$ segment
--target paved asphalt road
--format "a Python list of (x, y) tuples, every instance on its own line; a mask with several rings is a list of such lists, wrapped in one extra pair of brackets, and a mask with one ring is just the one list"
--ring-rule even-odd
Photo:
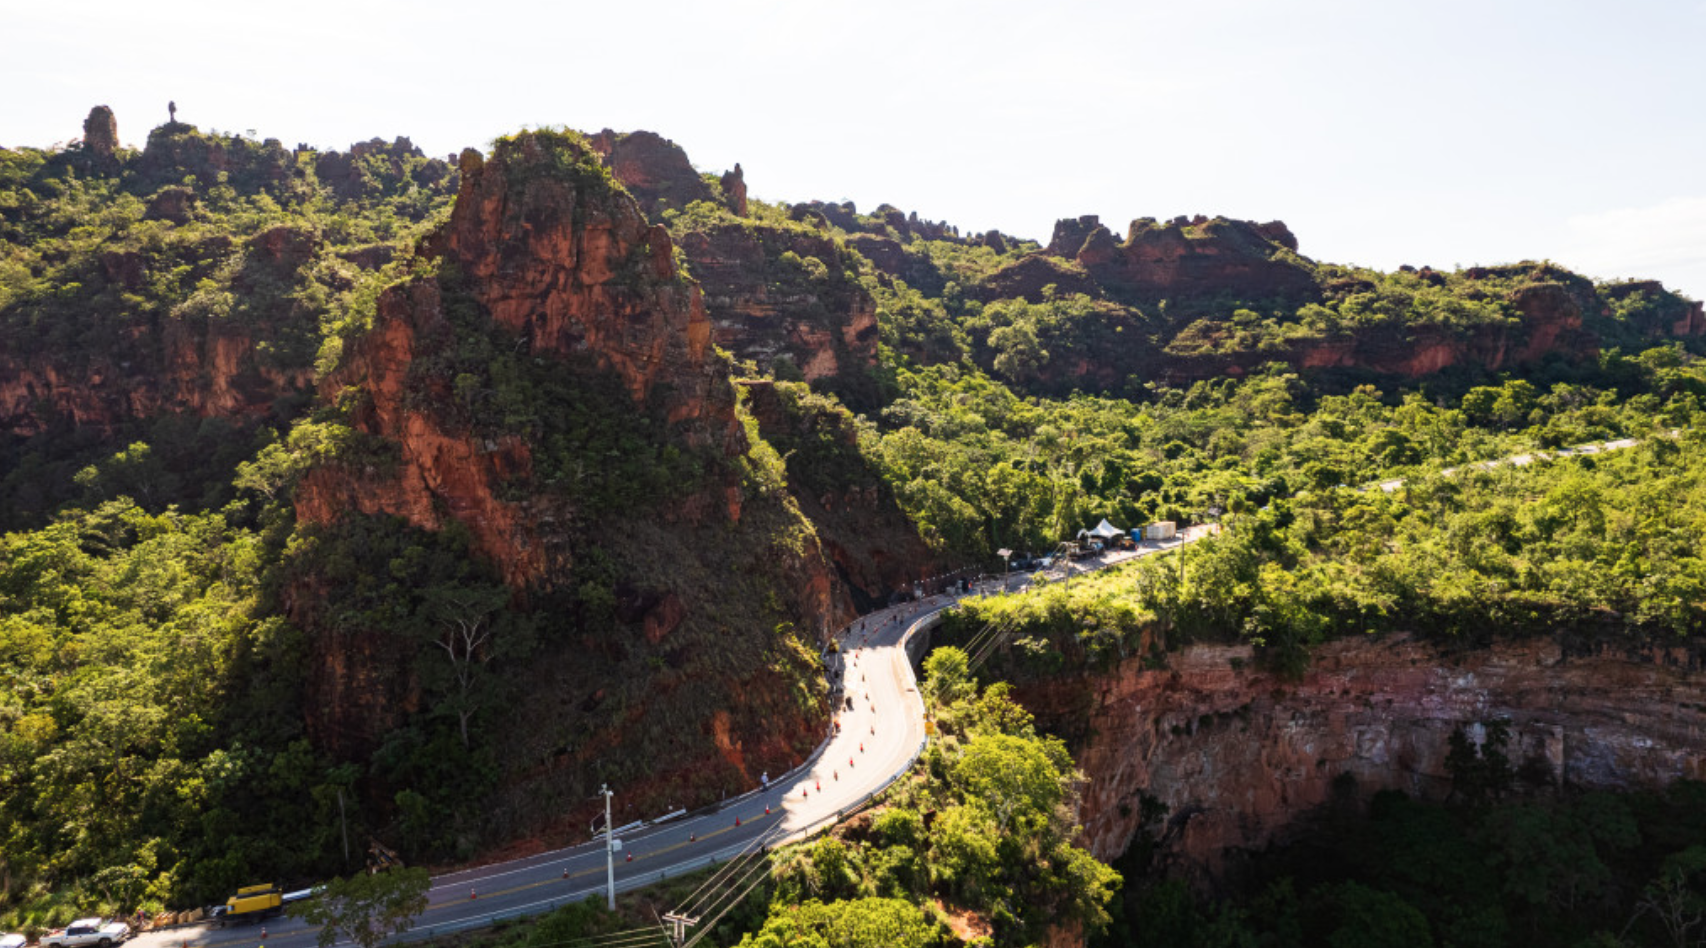
[[(906, 629), (955, 602), (950, 596), (939, 596), (870, 614), (840, 634), (841, 652), (828, 660), (832, 678), (840, 672), (840, 687), (833, 691), (839, 728), (807, 763), (766, 790), (757, 790), (707, 811), (617, 833), (623, 848), (616, 861), (617, 888), (626, 890), (736, 857), (758, 844), (769, 845), (800, 837), (858, 807), (907, 769), (924, 743), (924, 709), (911, 666), (900, 643)], [(435, 877), (428, 906), (408, 938), (488, 925), (492, 918), (532, 914), (601, 892), (605, 884), (605, 853), (602, 843), (592, 843)], [(298, 921), (280, 917), (269, 922), (222, 929), (193, 925), (139, 934), (131, 943), (139, 948), (313, 948), (317, 931)], [(1198, 527), (1174, 541), (1066, 565), (1076, 574), (1175, 547), (1205, 536), (1211, 528)], [(1009, 589), (1024, 588), (1030, 577), (1017, 575), (1008, 579)]]

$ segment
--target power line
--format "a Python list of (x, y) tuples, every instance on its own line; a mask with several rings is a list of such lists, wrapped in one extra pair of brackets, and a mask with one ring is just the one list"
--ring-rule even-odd
[(1004, 637), (1017, 630), (1021, 623), (1021, 619), (1016, 612), (989, 638), (976, 655), (972, 656), (968, 662), (968, 673), (973, 673), (992, 655), (994, 651), (1001, 643)]
[[(719, 921), (734, 907), (742, 902), (750, 892), (768, 876), (768, 872), (758, 872), (762, 870), (768, 870), (767, 861), (760, 861), (752, 866), (735, 885), (740, 885), (757, 874), (756, 878), (729, 901), (710, 918), (693, 938), (687, 941), (681, 948), (688, 948), (709, 935)], [(713, 902), (707, 909), (707, 912), (718, 903)]]
[(647, 939), (668, 941), (663, 935), (648, 928), (640, 928), (578, 938), (532, 946), (528, 948), (635, 948), (646, 943)]
[[(720, 910), (703, 926), (698, 934), (684, 944), (681, 948), (690, 948), (708, 935), (726, 914), (736, 906), (742, 903), (752, 890), (767, 877), (760, 875), (737, 896)], [(763, 868), (764, 864), (760, 863), (753, 868)]]
[(701, 893), (706, 893), (706, 898), (712, 898), (707, 890), (717, 888), (743, 864), (760, 852), (780, 828), (780, 821), (775, 827), (753, 838), (747, 846), (689, 895), (674, 914), (691, 914), (692, 910), (699, 907)]
[(988, 633), (995, 624), (994, 620), (988, 620), (977, 633), (973, 636), (960, 648), (969, 655), (974, 653), (979, 646), (982, 640)]

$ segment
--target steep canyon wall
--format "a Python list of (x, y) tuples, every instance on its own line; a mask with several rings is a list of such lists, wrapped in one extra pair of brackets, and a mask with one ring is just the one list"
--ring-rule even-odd
[(1138, 832), (1142, 796), (1154, 797), (1169, 808), (1159, 834), (1166, 863), (1211, 878), (1236, 854), (1285, 842), (1302, 824), (1299, 819), (1333, 798), (1335, 782), (1348, 773), (1362, 793), (1389, 788), (1432, 800), (1446, 797), (1452, 783), (1445, 763), (1452, 731), (1462, 725), (1474, 739), (1480, 722), (1509, 720), (1511, 761), (1529, 782), (1587, 789), (1657, 787), (1679, 778), (1706, 779), (1706, 675), (1683, 654), (1569, 654), (1555, 641), (1532, 641), (1452, 652), (1419, 640), (1348, 639), (1322, 646), (1305, 676), (1293, 682), (1255, 669), (1249, 647), (1191, 647), (1167, 656), (1166, 668), (1145, 668), (1142, 659), (1130, 659), (1108, 674), (1026, 686), (1020, 696), (1045, 725), (1067, 737), (1086, 778), (1081, 813), (1088, 847), (1101, 859), (1118, 858)]

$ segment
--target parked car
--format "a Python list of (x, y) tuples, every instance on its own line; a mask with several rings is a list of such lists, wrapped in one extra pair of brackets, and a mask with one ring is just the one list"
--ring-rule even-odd
[(27, 942), (27, 938), (23, 934), (7, 933), (0, 936), (0, 948), (22, 948)]
[(104, 921), (99, 918), (87, 918), (74, 921), (64, 928), (51, 930), (40, 938), (41, 948), (109, 948), (130, 938), (132, 933), (129, 925), (120, 921)]

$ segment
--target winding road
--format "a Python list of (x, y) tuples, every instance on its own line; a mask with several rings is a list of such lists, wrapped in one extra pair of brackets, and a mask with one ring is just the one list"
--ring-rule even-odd
[[(617, 829), (621, 847), (615, 867), (616, 888), (625, 892), (715, 864), (726, 864), (760, 848), (802, 839), (858, 810), (910, 768), (926, 740), (924, 707), (905, 647), (907, 637), (921, 629), (957, 599), (944, 595), (885, 609), (862, 618), (837, 636), (839, 648), (826, 659), (839, 726), (804, 764), (760, 790), (695, 813)], [(413, 940), (486, 926), (503, 919), (536, 914), (601, 893), (605, 885), (605, 847), (598, 841), (514, 860), (435, 876), (426, 910), (400, 940)], [(314, 948), (318, 931), (297, 920), (280, 918), (266, 924), (220, 929), (197, 923), (141, 933), (131, 943), (140, 948)], [(1055, 580), (1183, 546), (1210, 534), (1216, 527), (1199, 525), (1175, 539), (1076, 563), (1067, 560), (1046, 574)], [(1545, 453), (1539, 451), (1471, 465), (1481, 469), (1625, 449), (1639, 442), (1621, 438)], [(1031, 576), (1017, 573), (973, 592), (1014, 591), (1027, 587)], [(1395, 492), (1405, 481), (1394, 478), (1362, 488)]]
[[(839, 649), (827, 655), (837, 729), (804, 764), (761, 789), (702, 811), (644, 825), (618, 828), (615, 879), (619, 891), (637, 888), (715, 864), (725, 864), (759, 848), (799, 840), (856, 812), (911, 767), (926, 742), (925, 711), (905, 645), (908, 636), (926, 627), (957, 598), (942, 595), (869, 614), (836, 636)], [(490, 925), (497, 920), (536, 914), (601, 893), (606, 883), (605, 847), (601, 840), (533, 856), (435, 876), (427, 908), (401, 940), (424, 938)], [(278, 918), (263, 924), (220, 929), (199, 923), (140, 933), (130, 943), (138, 948), (314, 948), (318, 930), (294, 919)], [(1053, 577), (1090, 571), (1185, 545), (1207, 535), (1212, 528), (1198, 526), (1176, 539), (1057, 568)], [(1004, 581), (1008, 590), (1024, 589), (1031, 577), (1017, 574)], [(997, 591), (1004, 583), (992, 581), (983, 591)]]

